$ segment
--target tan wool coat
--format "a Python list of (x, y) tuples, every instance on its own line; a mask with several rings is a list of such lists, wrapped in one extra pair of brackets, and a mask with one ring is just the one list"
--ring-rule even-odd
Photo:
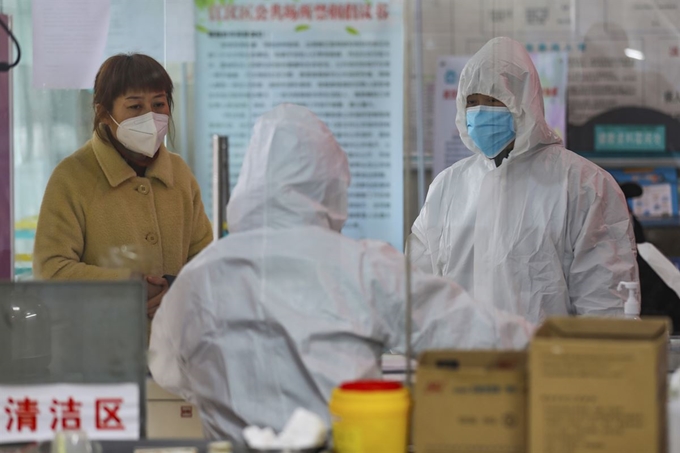
[(129, 278), (134, 271), (148, 275), (177, 275), (182, 267), (212, 241), (211, 225), (205, 213), (198, 184), (186, 163), (178, 155), (170, 153), (162, 144), (158, 157), (147, 170), (145, 177), (139, 177), (112, 146), (94, 134), (92, 139), (72, 155), (63, 160), (54, 171), (48, 183), (42, 204), (36, 233), (34, 253), (34, 275), (42, 279), (79, 280), (112, 280)]

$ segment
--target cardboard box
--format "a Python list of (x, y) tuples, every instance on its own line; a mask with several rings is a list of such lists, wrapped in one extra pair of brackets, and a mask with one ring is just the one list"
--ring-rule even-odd
[(204, 439), (201, 421), (198, 409), (179, 397), (166, 391), (156, 384), (152, 379), (147, 379), (147, 438), (152, 439)]
[(666, 397), (668, 324), (666, 320), (638, 320), (579, 318), (553, 318), (540, 327), (530, 346), (529, 357), (530, 390), (529, 395), (529, 453), (662, 453), (667, 451), (666, 438)]
[(416, 453), (435, 453), (450, 452), (463, 453), (474, 452), (525, 453), (526, 399), (526, 354), (521, 352), (477, 351), (435, 351), (423, 353), (419, 362), (415, 390), (414, 437)]

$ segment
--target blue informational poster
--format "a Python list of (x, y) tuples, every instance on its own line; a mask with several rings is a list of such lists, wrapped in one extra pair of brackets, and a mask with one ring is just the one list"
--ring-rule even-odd
[(363, 0), (346, 0), (340, 3), (314, 0), (296, 1), (196, 0), (196, 156), (195, 169), (206, 206), (211, 207), (212, 152), (211, 146), (213, 134), (228, 136), (230, 145), (230, 183), (235, 185), (256, 118), (279, 104), (288, 102), (307, 106), (326, 122), (348, 154), (352, 180), (349, 196), (349, 218), (342, 233), (354, 238), (370, 238), (383, 240), (403, 250), (403, 163), (404, 23), (402, 0), (367, 2)]
[(435, 110), (434, 123), (433, 177), (457, 162), (474, 154), (464, 144), (461, 139), (455, 121), (457, 114), (457, 97), (460, 74), (471, 56), (441, 56), (438, 60), (434, 105)]
[(678, 216), (678, 188), (677, 169), (669, 167), (660, 167), (652, 169), (610, 169), (609, 171), (619, 183), (636, 182), (643, 188), (642, 196), (629, 200), (630, 207), (634, 214), (641, 218)]

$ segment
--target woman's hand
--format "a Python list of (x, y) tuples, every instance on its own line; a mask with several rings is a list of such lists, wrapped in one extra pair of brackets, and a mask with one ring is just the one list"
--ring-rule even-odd
[(145, 279), (147, 283), (147, 315), (152, 320), (160, 305), (162, 299), (168, 289), (168, 283), (163, 277), (150, 276), (146, 276)]

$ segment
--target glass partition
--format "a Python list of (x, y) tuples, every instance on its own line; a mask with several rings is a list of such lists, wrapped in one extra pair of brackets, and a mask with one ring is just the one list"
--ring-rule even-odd
[[(248, 176), (265, 180), (244, 180), (241, 196), (248, 195), (226, 224), (229, 235), (274, 226), (309, 223), (342, 232), (347, 238), (379, 240), (402, 252), (434, 179), (483, 151), (468, 134), (467, 115), (457, 101), (462, 69), (491, 38), (510, 37), (527, 53), (543, 87), (531, 102), (542, 105), (548, 140), (571, 150), (564, 158), (584, 163), (572, 151), (608, 170), (618, 183), (635, 182), (645, 190), (629, 202), (629, 210), (638, 216), (648, 241), (675, 263), (680, 263), (677, 167), (680, 156), (680, 83), (680, 41), (677, 34), (680, 0), (404, 0), (364, 1), (282, 0), (277, 2), (240, 0), (92, 0), (93, 17), (105, 17), (108, 29), (98, 65), (117, 52), (146, 52), (162, 64), (175, 84), (174, 107), (166, 146), (186, 162), (202, 195), (189, 182), (192, 199), (212, 221), (215, 174), (213, 136), (228, 138), (230, 190), (242, 175), (257, 118), (284, 102), (307, 106), (338, 140), (348, 164), (320, 181), (323, 188), (277, 186), (277, 178), (307, 176), (319, 168), (308, 162), (295, 172), (284, 172), (297, 158), (261, 154), (251, 162)], [(550, 266), (530, 261), (537, 249), (564, 278), (573, 256), (555, 255), (571, 248), (563, 243), (570, 232), (546, 230), (560, 221), (533, 215), (529, 208), (543, 204), (563, 215), (574, 196), (549, 205), (542, 197), (553, 180), (526, 188), (527, 203), (516, 202), (514, 184), (536, 181), (520, 172), (498, 177), (498, 190), (481, 191), (482, 170), (478, 180), (465, 180), (473, 171), (452, 178), (437, 209), (444, 213), (428, 230), (430, 269), (415, 262), (414, 267), (454, 280), (475, 298), (492, 300), (509, 312), (539, 293), (555, 294), (565, 289), (568, 277), (556, 288), (534, 288), (553, 277), (519, 279)], [(27, 330), (48, 317), (50, 327), (36, 345), (17, 350), (4, 346), (2, 360), (14, 363), (20, 351), (24, 365), (4, 370), (3, 380), (129, 378), (140, 371), (142, 356), (137, 330), (144, 331), (145, 314), (141, 314), (142, 286), (49, 284), (1, 285), (0, 301), (25, 313)], [(374, 247), (343, 242), (337, 235), (312, 247), (313, 233), (287, 236), (278, 231), (246, 246), (234, 241), (227, 258), (238, 257), (222, 274), (206, 264), (202, 276), (216, 272), (199, 287), (207, 301), (227, 296), (279, 301), (272, 310), (292, 301), (301, 319), (339, 294), (345, 296), (347, 330), (355, 334), (372, 298), (361, 292), (376, 289), (364, 281), (386, 281), (399, 288), (389, 295), (408, 307), (412, 274), (403, 257), (381, 249), (371, 257), (381, 264), (379, 277), (352, 274), (367, 255), (354, 254), (352, 247)], [(93, 137), (93, 85), (57, 87), (36, 83), (36, 43), (44, 26), (33, 8), (50, 4), (45, 0), (0, 0), (0, 13), (9, 15), (24, 56), (12, 73), (12, 126), (15, 274), (18, 279), (31, 279), (36, 224), (46, 185), (56, 166)], [(159, 207), (137, 210), (130, 227), (160, 262), (185, 239), (169, 240), (161, 236), (156, 219), (138, 220)], [(252, 147), (285, 153), (323, 128), (315, 120)], [(490, 268), (505, 260), (514, 265), (501, 272), (506, 289), (522, 295), (514, 300), (501, 291), (489, 296), (495, 274), (482, 272), (475, 276), (475, 247), (483, 249)], [(297, 195), (296, 189), (320, 196), (311, 209), (339, 207), (338, 212), (313, 212), (292, 220), (301, 198), (272, 199), (277, 195)], [(164, 201), (172, 233), (185, 221), (183, 200)], [(409, 332), (411, 317), (398, 306), (380, 319)], [(141, 197), (150, 194), (145, 172), (139, 172), (130, 191)], [(172, 279), (198, 253), (183, 252), (172, 272), (155, 272)], [(403, 379), (404, 362), (391, 356), (384, 364), (389, 373)], [(99, 265), (116, 278), (132, 277), (125, 264)], [(387, 351), (376, 341), (362, 351), (374, 358)], [(14, 334), (33, 332), (3, 329), (0, 350)], [(504, 158), (479, 162), (487, 169), (502, 168)], [(508, 52), (494, 56), (516, 65), (521, 58)], [(133, 357), (134, 371), (123, 366), (125, 353)], [(135, 254), (120, 242), (121, 260)], [(304, 253), (317, 257), (313, 267), (299, 257)], [(554, 239), (559, 242), (551, 252), (539, 248)], [(334, 341), (340, 346), (350, 335), (343, 331)], [(47, 224), (46, 229), (55, 236), (66, 232)], [(577, 309), (564, 302), (564, 314), (575, 314)], [(378, 368), (365, 372), (367, 378), (380, 375)], [(536, 323), (543, 313), (530, 307)], [(220, 322), (227, 323), (234, 313), (224, 313)], [(106, 348), (106, 341), (116, 341), (117, 348)], [(319, 286), (326, 294), (310, 295)], [(65, 24), (74, 17), (58, 16)], [(91, 29), (91, 39), (103, 38)], [(128, 301), (113, 307), (118, 297)], [(337, 316), (327, 325), (337, 328)]]
[[(674, 1), (634, 0), (490, 0), (475, 2), (460, 0), (422, 1), (422, 59), (426, 155), (431, 155), (436, 167), (432, 176), (469, 153), (457, 138), (452, 118), (441, 118), (452, 112), (448, 104), (454, 102), (453, 92), (457, 87), (457, 76), (467, 60), (493, 37), (506, 36), (520, 42), (532, 56), (544, 86), (544, 99), (547, 121), (569, 148), (607, 168), (677, 167), (678, 144), (673, 131), (680, 111), (673, 74), (679, 61), (677, 31), (673, 18), (680, 13), (680, 4)], [(655, 177), (648, 175), (637, 176), (641, 181), (661, 180), (671, 188), (665, 202), (655, 208), (646, 194), (633, 208), (644, 217), (665, 217), (670, 229), (677, 214), (677, 177), (657, 172)], [(675, 254), (672, 244), (664, 244), (671, 253)]]
[[(678, 242), (678, 175), (680, 144), (677, 136), (680, 102), (677, 72), (680, 67), (679, 42), (675, 18), (680, 14), (680, 2), (648, 0), (425, 0), (413, 2), (415, 13), (409, 35), (415, 52), (410, 60), (410, 113), (416, 112), (419, 99), (423, 107), (420, 119), (411, 117), (408, 143), (414, 162), (410, 177), (410, 207), (405, 224), (410, 227), (420, 211), (418, 162), (424, 162), (426, 186), (436, 177), (452, 173), (450, 167), (482, 152), (469, 136), (463, 115), (464, 138), (455, 119), (461, 106), (457, 101), (461, 71), (470, 60), (490, 39), (510, 37), (528, 52), (542, 85), (542, 105), (546, 122), (563, 146), (606, 170), (624, 190), (630, 212), (636, 217), (635, 234), (637, 242), (648, 242), (670, 261), (663, 261), (672, 275), (680, 264)], [(519, 180), (531, 179), (525, 174), (519, 178), (510, 168), (491, 192), (484, 195), (491, 183), (470, 177), (470, 165), (467, 173), (457, 173), (461, 182), (446, 179), (444, 199), (429, 208), (443, 212), (428, 239), (440, 248), (432, 258), (439, 272), (457, 281), (477, 298), (485, 299), (501, 274), (512, 275), (493, 298), (498, 306), (515, 312), (517, 304), (509, 303), (508, 291), (516, 291), (528, 300), (533, 296), (520, 290), (539, 283), (536, 275), (523, 279), (517, 270), (530, 264), (532, 254), (542, 246), (534, 239), (551, 233), (544, 231), (532, 210), (549, 191), (544, 183), (527, 192), (528, 205), (518, 206), (510, 193), (525, 196)], [(680, 289), (667, 281), (650, 283), (645, 249), (640, 249), (639, 265), (642, 284), (642, 315), (671, 314), (677, 326), (680, 322), (674, 308)], [(476, 267), (482, 254), (488, 253), (491, 262), (520, 260), (510, 270), (478, 272), (493, 266), (475, 268), (476, 285), (470, 278), (473, 266), (461, 264), (474, 242)], [(481, 73), (487, 88), (492, 87), (492, 72), (501, 70), (499, 61), (521, 64), (518, 55), (502, 50), (493, 50), (495, 60)], [(614, 294), (618, 281), (603, 281), (600, 286), (610, 286)], [(609, 202), (606, 212), (625, 212), (626, 207), (613, 208)], [(465, 204), (455, 200), (469, 200), (470, 212), (458, 208)], [(521, 225), (537, 227), (530, 233)], [(666, 296), (653, 296), (656, 289)], [(475, 231), (466, 236), (465, 227)]]
[(145, 296), (144, 288), (139, 282), (97, 283), (6, 282), (0, 284), (0, 292), (2, 349), (0, 377), (2, 383), (74, 383), (141, 382), (146, 372), (145, 356), (146, 326), (143, 308)]
[[(140, 389), (140, 401), (145, 401), (147, 367), (146, 362), (146, 344), (147, 332), (145, 303), (146, 299), (145, 287), (139, 282), (106, 283), (0, 282), (0, 385), (16, 385), (60, 383), (69, 384), (104, 384), (137, 383)], [(144, 421), (145, 404), (139, 407)]]
[[(34, 15), (32, 9), (34, 5), (45, 9), (45, 3), (19, 0), (5, 0), (0, 5), (0, 12), (10, 17), (13, 30), (21, 46), (22, 55), (20, 64), (12, 70), (12, 140), (14, 175), (13, 193), (14, 229), (14, 272), (16, 278), (31, 278), (34, 238), (39, 210), (50, 175), (59, 162), (79, 149), (92, 137), (94, 116), (92, 90), (94, 76), (88, 89), (72, 88), (53, 88), (39, 83), (34, 62), (34, 39), (44, 17)], [(93, 2), (93, 17), (108, 15), (106, 44), (101, 62), (92, 62), (98, 67), (106, 57), (119, 53), (140, 52), (150, 55), (165, 65), (175, 85), (175, 105), (168, 146), (191, 164), (193, 142), (186, 137), (193, 132), (193, 122), (189, 122), (193, 73), (192, 56), (185, 48), (193, 49), (193, 35), (186, 39), (184, 28), (177, 25), (183, 15), (192, 11), (188, 2), (157, 0), (146, 0), (142, 3), (126, 0), (112, 0), (108, 2)], [(64, 21), (64, 39), (76, 41), (99, 38), (69, 31), (69, 22), (88, 15), (69, 6), (54, 20)], [(168, 22), (173, 28), (172, 36), (166, 38), (166, 12)], [(175, 50), (166, 54), (166, 40)], [(60, 57), (65, 59), (69, 56), (65, 54)]]

